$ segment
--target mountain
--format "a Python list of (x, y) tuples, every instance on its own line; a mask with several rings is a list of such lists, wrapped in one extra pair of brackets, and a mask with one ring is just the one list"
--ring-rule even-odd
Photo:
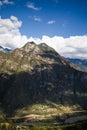
[(37, 45), (33, 42), (29, 42), (31, 43), (28, 43), (23, 47), (19, 49), (20, 48), (15, 49), (14, 51), (10, 53), (6, 53), (0, 52), (1, 61), (0, 62), (0, 71), (3, 72), (12, 73), (12, 74), (16, 72), (16, 73), (18, 72), (27, 71), (25, 72), (30, 71), (32, 71), (36, 66), (47, 65), (57, 64), (61, 66), (61, 65), (66, 66), (70, 66), (77, 69), (78, 71), (80, 68), (71, 63), (67, 61), (66, 60), (65, 58), (60, 56), (54, 49), (48, 46), (44, 43), (42, 43), (38, 45)]
[[(58, 54), (54, 49), (48, 46), (44, 43), (42, 43), (38, 45), (33, 42), (28, 42), (26, 45), (21, 48), (16, 49), (10, 53), (8, 53), (0, 52), (0, 102), (1, 108), (7, 116), (15, 116), (17, 113), (17, 116), (23, 116), (27, 115), (31, 113), (39, 113), (43, 111), (44, 115), (45, 114), (45, 110), (49, 112), (50, 111), (57, 109), (57, 113), (58, 115), (59, 109), (60, 111), (59, 106), (66, 106), (66, 112), (68, 108), (68, 105), (71, 109), (70, 110), (74, 111), (74, 109), (81, 109), (86, 110), (87, 108), (87, 73), (81, 72), (80, 68), (73, 64), (69, 62), (63, 57)], [(38, 104), (42, 104), (39, 107)], [(61, 107), (61, 109), (63, 108), (65, 107)], [(34, 105), (37, 104), (37, 106)]]
[(80, 67), (83, 71), (87, 72), (87, 59), (77, 59), (67, 58), (69, 61)]
[(8, 53), (12, 51), (11, 49), (2, 47), (1, 45), (0, 47), (0, 51)]

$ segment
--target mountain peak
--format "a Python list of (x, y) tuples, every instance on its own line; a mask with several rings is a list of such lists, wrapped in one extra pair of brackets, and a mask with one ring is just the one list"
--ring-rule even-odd
[(45, 43), (40, 43), (39, 45), (43, 47), (47, 47), (49, 46)]
[(36, 45), (34, 42), (27, 42), (21, 49), (27, 52), (31, 51)]
[(27, 44), (35, 44), (35, 42), (31, 41), (32, 42), (27, 42)]
[(23, 47), (23, 48), (26, 47), (33, 45), (37, 45), (32, 41), (33, 42), (27, 42)]

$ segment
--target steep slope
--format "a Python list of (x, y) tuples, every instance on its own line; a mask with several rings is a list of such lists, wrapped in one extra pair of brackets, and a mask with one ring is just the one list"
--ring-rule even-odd
[(87, 101), (86, 103), (87, 97), (87, 74), (79, 71), (77, 67), (75, 70), (75, 66), (59, 55), (55, 50), (48, 46), (44, 43), (37, 45), (33, 42), (29, 42), (31, 43), (27, 43), (23, 48), (17, 49), (12, 52), (7, 54), (0, 51), (0, 98), (1, 106), (8, 115), (9, 112), (9, 115), (13, 113), (18, 109), (22, 109), (24, 107), (30, 106), (36, 103), (40, 103), (44, 104), (48, 101), (53, 102), (59, 104), (72, 106), (76, 104), (80, 106), (84, 109), (87, 109)]
[(68, 58), (69, 61), (75, 64), (80, 67), (83, 71), (87, 72), (87, 59), (76, 59)]

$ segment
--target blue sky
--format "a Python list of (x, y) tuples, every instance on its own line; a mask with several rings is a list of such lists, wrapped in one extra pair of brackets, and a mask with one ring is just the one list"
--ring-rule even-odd
[[(75, 35), (86, 35), (87, 33), (87, 1), (85, 0), (42, 0), (14, 0), (13, 3), (14, 4), (3, 4), (0, 8), (0, 14), (2, 18), (8, 18), (12, 15), (17, 17), (18, 19), (22, 21), (22, 26), (20, 29), (21, 33), (27, 35), (27, 36), (40, 37), (43, 35), (53, 36), (56, 35), (60, 36), (67, 37)], [(13, 2), (10, 0), (9, 0), (9, 2)], [(51, 20), (51, 24), (50, 22)]]
[[(65, 56), (75, 57), (87, 57), (85, 48), (87, 47), (87, 1), (85, 0), (0, 0), (0, 43), (2, 46), (7, 47), (14, 48), (23, 46), (27, 41), (31, 41), (32, 40), (38, 43), (41, 42), (45, 42), (52, 47), (61, 54)], [(82, 51), (83, 52), (85, 53), (83, 55)], [(53, 41), (54, 43), (51, 42)]]

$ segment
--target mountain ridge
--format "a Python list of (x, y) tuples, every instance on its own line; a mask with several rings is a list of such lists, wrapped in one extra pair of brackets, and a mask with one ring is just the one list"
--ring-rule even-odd
[[(80, 68), (79, 67), (74, 65), (67, 61), (66, 60), (65, 58), (60, 56), (55, 50), (44, 43), (42, 43), (38, 45), (33, 42), (29, 42), (21, 48), (18, 48), (7, 54), (4, 54), (4, 52), (0, 52), (1, 59), (4, 61), (1, 61), (2, 67), (3, 69), (5, 64), (5, 69), (3, 71), (8, 70), (8, 68), (13, 69), (8, 71), (12, 73), (13, 70), (13, 72), (16, 71), (22, 71), (24, 68), (24, 71), (27, 70), (31, 70), (33, 66), (40, 64), (40, 62), (47, 63), (47, 61), (48, 59), (51, 65), (51, 62), (56, 62), (56, 60), (60, 59), (59, 60), (59, 62), (57, 60), (57, 65), (58, 63), (65, 64), (66, 66), (66, 64), (71, 66), (72, 67), (77, 68), (75, 69), (80, 70)], [(18, 59), (18, 64), (17, 62)], [(50, 59), (51, 57), (51, 61)], [(24, 67), (23, 66), (24, 64)]]
[(81, 68), (84, 72), (87, 72), (87, 59), (83, 59), (75, 58), (67, 58), (68, 60), (69, 61), (75, 64)]
[(12, 49), (5, 47), (0, 46), (0, 51), (7, 53), (9, 53), (13, 50)]

